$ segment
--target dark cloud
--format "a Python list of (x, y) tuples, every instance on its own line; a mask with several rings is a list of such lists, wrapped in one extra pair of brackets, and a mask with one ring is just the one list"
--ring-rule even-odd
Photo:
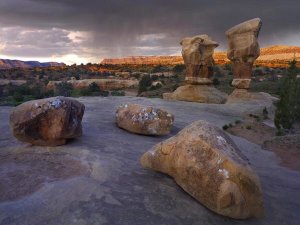
[[(24, 48), (23, 54), (43, 55), (52, 54), (80, 54), (84, 57), (91, 56), (95, 58), (140, 54), (173, 54), (180, 51), (179, 42), (183, 37), (206, 33), (221, 44), (221, 48), (226, 49), (226, 39), (224, 33), (227, 29), (236, 24), (255, 17), (259, 17), (264, 21), (260, 36), (260, 42), (262, 46), (273, 44), (295, 44), (300, 45), (300, 39), (296, 37), (300, 32), (299, 14), (300, 8), (299, 0), (272, 0), (268, 1), (260, 0), (212, 0), (208, 1), (199, 0), (84, 0), (3, 0), (0, 3), (0, 24), (2, 28), (11, 27), (21, 30), (40, 30), (40, 33), (33, 32), (25, 37), (20, 37), (19, 46), (30, 44), (33, 49)], [(88, 35), (81, 40), (73, 41), (68, 32), (83, 32)], [(7, 46), (15, 44), (16, 40), (10, 41), (0, 36), (0, 41), (4, 39)], [(9, 54), (13, 54), (15, 50), (11, 50)], [(16, 32), (9, 29), (7, 32)]]

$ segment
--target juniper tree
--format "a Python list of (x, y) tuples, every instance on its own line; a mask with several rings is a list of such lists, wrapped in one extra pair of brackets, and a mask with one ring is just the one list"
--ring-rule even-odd
[(300, 120), (300, 82), (298, 78), (297, 80), (297, 75), (299, 71), (297, 67), (297, 62), (294, 60), (290, 62), (287, 75), (284, 79), (281, 87), (280, 94), (280, 99), (276, 104), (276, 108), (274, 122), (278, 130), (286, 129), (289, 130), (293, 128), (294, 123)]

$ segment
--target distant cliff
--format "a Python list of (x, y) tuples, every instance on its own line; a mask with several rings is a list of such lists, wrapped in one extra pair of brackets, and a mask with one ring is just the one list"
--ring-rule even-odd
[[(265, 66), (274, 67), (286, 67), (291, 60), (295, 57), (296, 60), (300, 62), (300, 47), (296, 46), (276, 46), (272, 46), (264, 48), (261, 48), (261, 56), (257, 59), (256, 64)], [(141, 64), (156, 65), (160, 64), (163, 65), (167, 65), (182, 64), (183, 60), (181, 56), (129, 56), (131, 57), (105, 59), (101, 61), (101, 64)], [(218, 64), (224, 64), (228, 61), (226, 52), (216, 52), (214, 55), (215, 62)]]
[(62, 63), (50, 62), (41, 63), (37, 61), (24, 61), (16, 60), (0, 59), (0, 69), (4, 69), (19, 68), (26, 68), (41, 67), (58, 66), (63, 66), (66, 64)]

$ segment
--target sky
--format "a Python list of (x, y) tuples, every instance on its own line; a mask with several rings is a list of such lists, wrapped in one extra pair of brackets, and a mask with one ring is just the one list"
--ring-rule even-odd
[(246, 20), (258, 17), (262, 19), (263, 23), (259, 38), (260, 47), (272, 45), (293, 45), (300, 46), (300, 0), (294, 0), (0, 0), (0, 58), (5, 59), (36, 60), (43, 62), (50, 61), (63, 62), (67, 64), (94, 63), (99, 63), (103, 58), (122, 57), (136, 55), (179, 55), (181, 50), (179, 42), (182, 38), (201, 34), (207, 34), (220, 44), (218, 50), (226, 50), (227, 42), (224, 32), (231, 27)]

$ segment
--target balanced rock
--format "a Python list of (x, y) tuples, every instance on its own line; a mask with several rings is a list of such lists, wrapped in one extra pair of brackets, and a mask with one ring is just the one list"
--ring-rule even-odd
[(205, 103), (222, 104), (226, 102), (227, 98), (227, 94), (220, 91), (212, 86), (206, 85), (183, 85), (185, 86), (181, 86), (171, 93), (165, 93), (163, 94), (163, 98), (167, 100), (175, 100), (192, 102)]
[(213, 70), (212, 70), (214, 62), (213, 57), (214, 50), (218, 45), (218, 43), (212, 40), (208, 35), (204, 34), (205, 35), (200, 35), (192, 37), (188, 37), (183, 39), (180, 44), (182, 45), (182, 54), (184, 62), (186, 66), (186, 77), (185, 79), (187, 83), (192, 84), (209, 84), (213, 82), (209, 79), (213, 74)]
[(258, 177), (250, 167), (248, 161), (229, 137), (220, 129), (204, 121), (196, 121), (182, 130), (177, 135), (158, 144), (142, 156), (141, 161), (142, 166), (146, 168), (165, 173), (173, 177), (178, 184), (188, 193), (209, 209), (219, 214), (233, 218), (240, 219), (244, 219), (250, 217), (260, 217), (263, 213), (263, 204), (261, 188)]
[(85, 110), (85, 106), (79, 102), (70, 98), (62, 97), (53, 97), (55, 98), (50, 98), (26, 102), (16, 107), (12, 112), (10, 116), (10, 125), (15, 137), (21, 141), (30, 143), (35, 145), (48, 146), (56, 146), (65, 144), (67, 139), (76, 138), (82, 136), (82, 128), (81, 121)]
[(119, 107), (116, 112), (116, 121), (118, 126), (133, 133), (141, 134), (146, 135), (155, 135), (153, 136), (169, 134), (174, 121), (174, 116), (167, 112), (160, 109), (156, 109), (152, 107), (135, 104), (126, 104)]
[[(233, 68), (234, 80), (232, 84), (238, 88), (249, 88), (251, 77), (253, 64), (260, 54), (260, 49), (257, 40), (262, 23), (261, 19), (256, 18), (242, 23), (237, 25), (226, 31), (226, 35), (228, 40), (229, 47), (227, 53), (228, 58), (233, 62)], [(246, 82), (241, 80), (246, 79)]]

